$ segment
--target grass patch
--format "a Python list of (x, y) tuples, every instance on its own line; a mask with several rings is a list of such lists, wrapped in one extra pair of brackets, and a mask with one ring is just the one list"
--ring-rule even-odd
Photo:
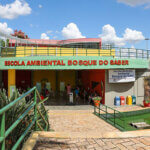
[(114, 113), (109, 113), (105, 114), (107, 113), (101, 114), (99, 116), (99, 113), (93, 113), (97, 116), (101, 118), (107, 122), (121, 131), (129, 131), (140, 130), (135, 127), (130, 125), (132, 123), (143, 122), (147, 122), (145, 123), (150, 124), (150, 109), (146, 109), (142, 110), (126, 112), (121, 113), (121, 116), (120, 113), (116, 113), (114, 118)]

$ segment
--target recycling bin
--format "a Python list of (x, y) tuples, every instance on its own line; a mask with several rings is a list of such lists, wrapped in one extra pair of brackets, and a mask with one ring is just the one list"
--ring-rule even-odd
[(119, 106), (120, 106), (120, 97), (118, 96), (116, 96), (114, 100), (114, 105)]
[(69, 93), (69, 103), (73, 103), (73, 93), (71, 93), (73, 92)]
[(132, 104), (135, 105), (136, 103), (136, 96), (134, 95), (132, 95)]
[(132, 96), (128, 95), (126, 99), (126, 104), (128, 105), (132, 105)]
[(125, 105), (125, 97), (124, 96), (120, 96), (120, 105)]

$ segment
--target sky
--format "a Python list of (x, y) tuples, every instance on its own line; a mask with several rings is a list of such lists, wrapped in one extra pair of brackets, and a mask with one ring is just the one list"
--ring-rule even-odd
[[(113, 43), (117, 46), (126, 47), (146, 48), (146, 43), (145, 38), (150, 38), (150, 0), (0, 0), (0, 31), (9, 34), (13, 33), (14, 29), (20, 30), (20, 29), (28, 35), (32, 39), (54, 39), (59, 40), (77, 38), (102, 38), (102, 43)], [(148, 41), (149, 47), (150, 49), (150, 41)]]

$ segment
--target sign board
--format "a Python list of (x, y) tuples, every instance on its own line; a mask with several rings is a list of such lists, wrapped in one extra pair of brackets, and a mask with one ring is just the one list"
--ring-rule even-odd
[(65, 91), (65, 82), (60, 82), (60, 91), (63, 91), (61, 92)]
[(30, 57), (17, 57), (3, 58), (3, 56), (0, 60), (0, 70), (15, 69), (22, 70), (20, 69), (31, 70), (47, 70), (51, 69), (58, 70), (68, 70), (73, 69), (77, 70), (82, 69), (124, 69), (135, 68), (133, 69), (140, 68), (148, 68), (149, 66), (149, 60), (147, 59), (129, 59), (127, 58), (123, 59), (110, 57), (106, 56), (108, 57), (92, 56), (94, 57), (88, 56), (77, 56), (79, 57), (73, 56), (36, 56), (32, 57), (28, 56)]
[(119, 83), (130, 82), (134, 82), (135, 80), (135, 70), (130, 70), (124, 69), (126, 70), (109, 70), (109, 83)]
[(16, 88), (16, 86), (15, 85), (11, 85), (10, 88), (10, 97), (12, 97), (14, 92), (15, 92)]
[(50, 82), (46, 82), (46, 87), (48, 91), (51, 91), (51, 83)]
[(42, 83), (38, 82), (36, 83), (36, 87), (39, 93), (41, 93), (41, 84)]

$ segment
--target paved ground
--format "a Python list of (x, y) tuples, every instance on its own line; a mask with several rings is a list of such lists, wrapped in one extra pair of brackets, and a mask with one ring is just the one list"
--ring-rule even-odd
[[(55, 106), (45, 106), (47, 109), (52, 110), (92, 110), (93, 112), (94, 107), (91, 105), (69, 105), (59, 106), (53, 105)], [(147, 109), (145, 106), (145, 108), (139, 105), (138, 107), (137, 105), (133, 106), (126, 105), (124, 106), (116, 106), (112, 107), (120, 111), (131, 111), (136, 110)]]
[(93, 106), (91, 105), (65, 105), (63, 106), (45, 106), (47, 109), (52, 110), (93, 110)]
[[(101, 119), (97, 117), (93, 114), (93, 107), (91, 106), (70, 106), (72, 107), (66, 106), (57, 106), (59, 107), (53, 106), (47, 107), (48, 110), (50, 108), (49, 113), (51, 128), (56, 132), (77, 133), (83, 138), (44, 138), (40, 138), (37, 143), (34, 149), (35, 150), (48, 150), (53, 149), (57, 150), (61, 149), (66, 150), (87, 150), (85, 149), (94, 150), (109, 149), (124, 150), (128, 149), (133, 150), (137, 149), (138, 150), (148, 149), (150, 150), (150, 137), (140, 137), (132, 138), (112, 139), (108, 138), (106, 139), (91, 137), (92, 138), (82, 137), (82, 135), (94, 133), (97, 134), (103, 134), (108, 133), (119, 132), (117, 129), (112, 126)], [(120, 111), (124, 111), (139, 110), (144, 108), (137, 106), (136, 106), (125, 106), (116, 108)]]
[(102, 120), (98, 117), (93, 114), (93, 110), (50, 110), (49, 113), (50, 119), (49, 117), (51, 127), (54, 131), (61, 132), (80, 132), (81, 134), (84, 132), (101, 132), (101, 133), (105, 132), (114, 131), (118, 131), (116, 128), (107, 123), (103, 120)]
[(43, 139), (39, 139), (39, 140), (36, 145), (35, 144), (34, 150), (150, 150), (150, 138), (146, 137), (137, 137), (139, 138), (117, 139), (95, 139), (91, 138), (85, 139), (86, 138), (74, 139), (59, 139), (53, 138), (49, 139), (45, 138)]

